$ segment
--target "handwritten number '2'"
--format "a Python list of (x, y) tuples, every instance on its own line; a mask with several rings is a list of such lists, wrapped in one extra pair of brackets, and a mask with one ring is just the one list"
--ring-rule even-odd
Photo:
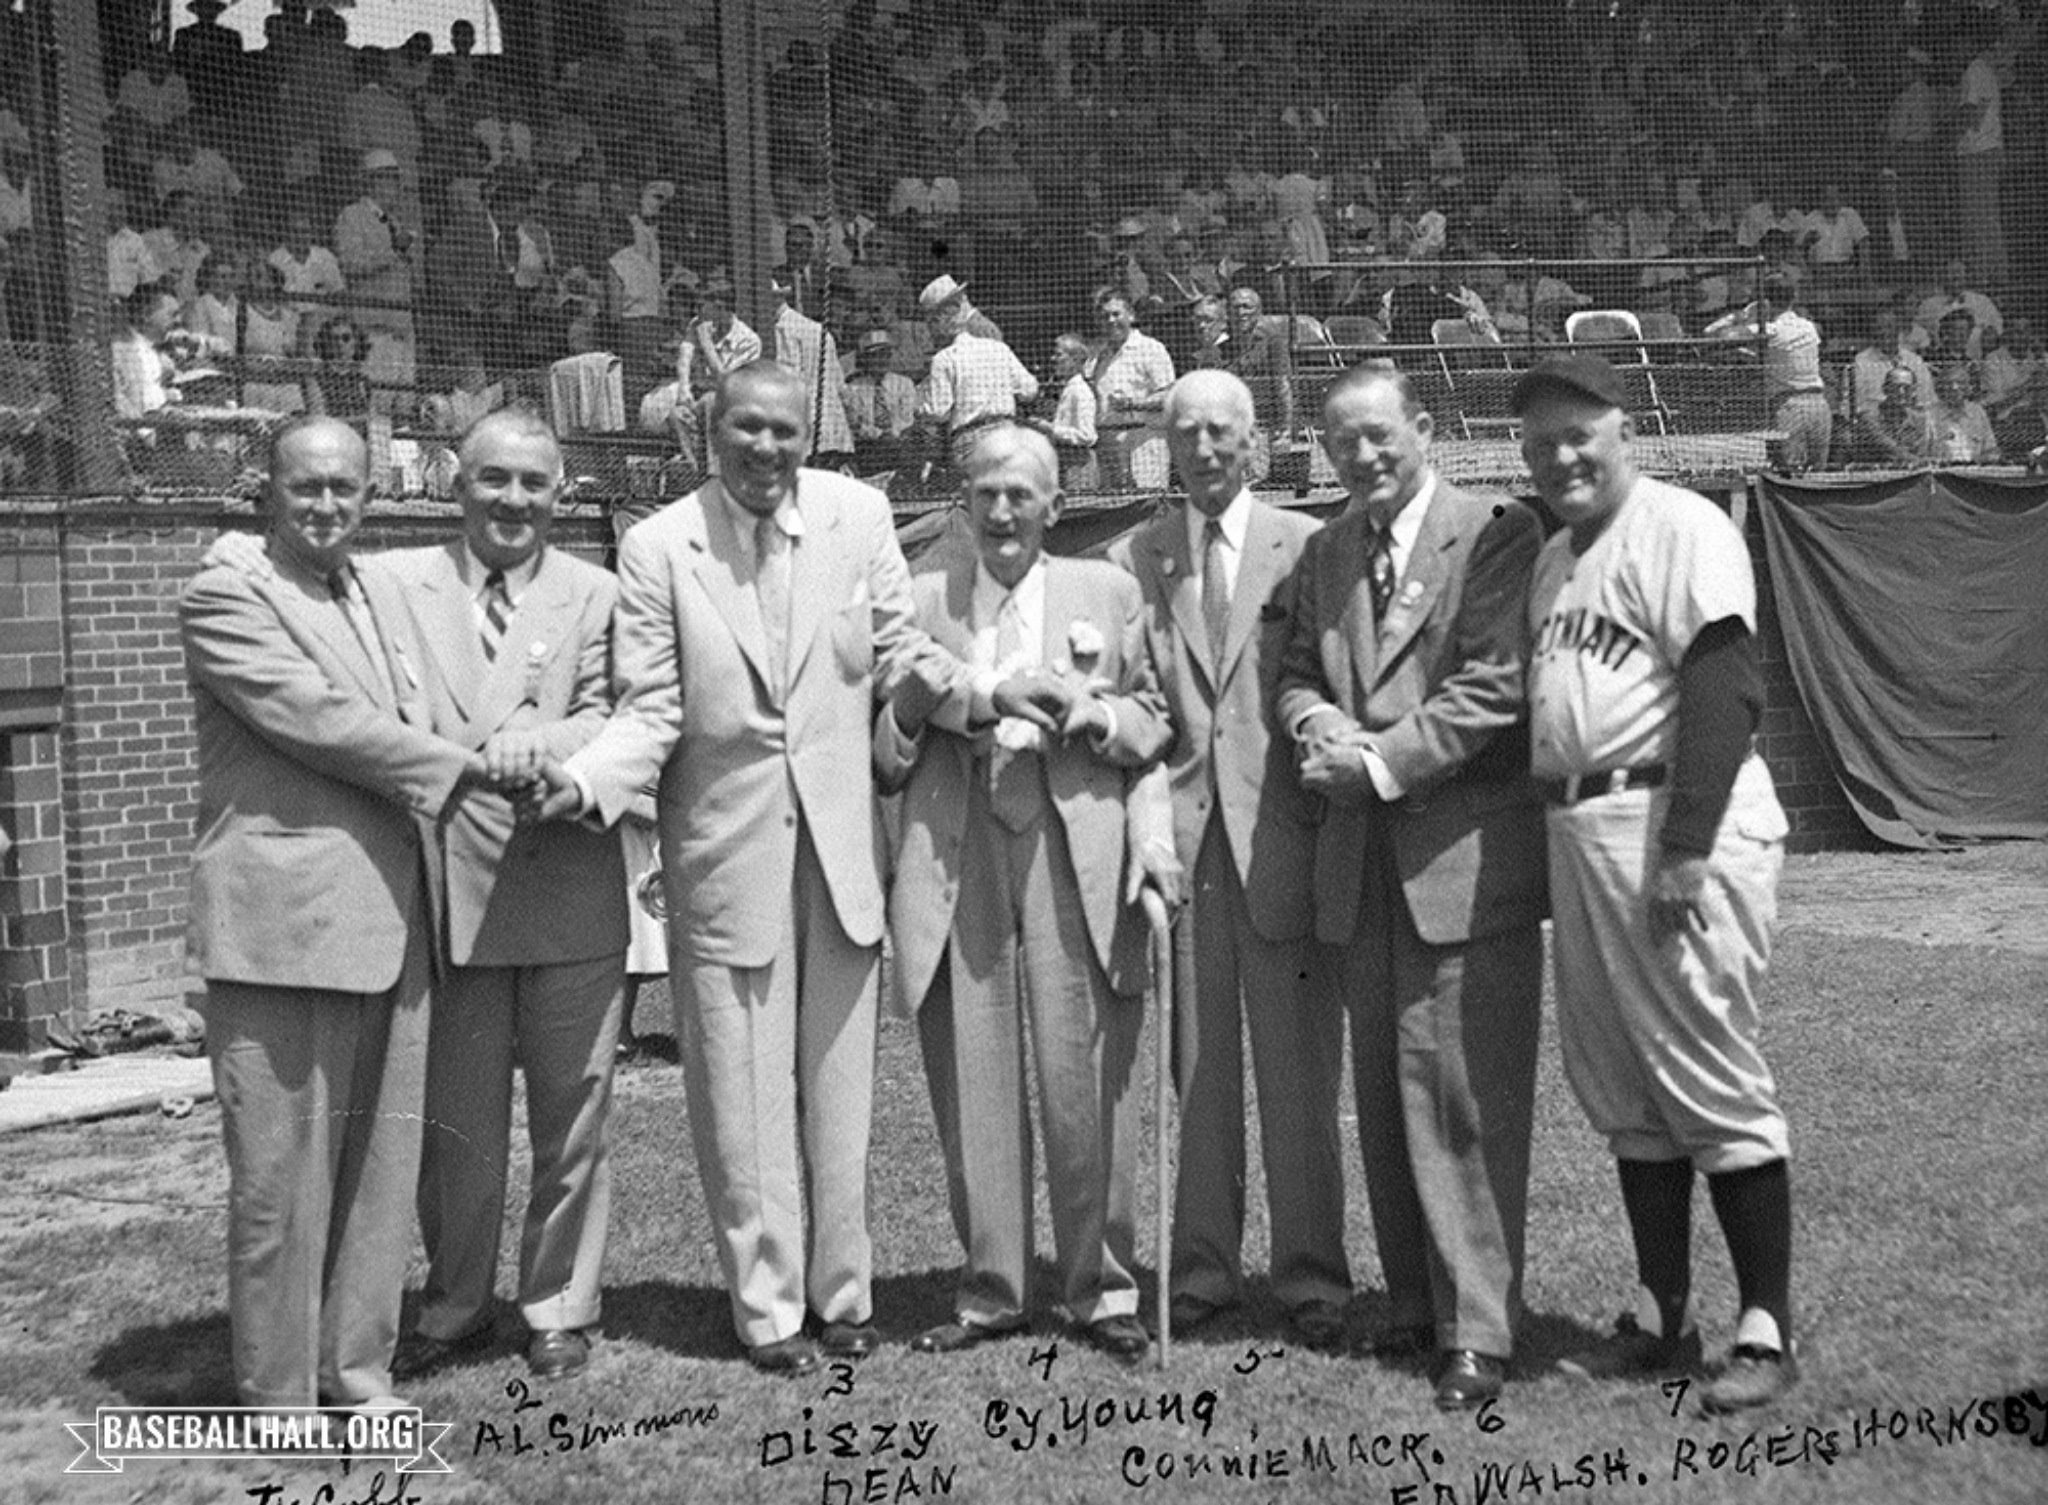
[(1690, 1386), (1690, 1380), (1683, 1378), (1662, 1381), (1659, 1386), (1672, 1400), (1671, 1414), (1674, 1418), (1678, 1416), (1684, 1398)]
[(507, 1382), (504, 1388), (507, 1396), (514, 1402), (513, 1413), (539, 1408), (540, 1402), (530, 1396), (529, 1387), (523, 1379), (516, 1378)]

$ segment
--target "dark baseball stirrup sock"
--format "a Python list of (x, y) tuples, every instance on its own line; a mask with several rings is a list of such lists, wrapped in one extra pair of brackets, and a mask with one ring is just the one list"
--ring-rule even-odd
[(1792, 1234), (1788, 1162), (1780, 1158), (1752, 1168), (1710, 1175), (1707, 1179), (1716, 1215), (1728, 1244), (1742, 1309), (1755, 1308), (1768, 1313), (1777, 1324), (1782, 1342), (1789, 1348), (1792, 1338), (1789, 1295)]
[(1693, 1170), (1690, 1160), (1654, 1161), (1619, 1159), (1617, 1163), (1623, 1197), (1636, 1253), (1639, 1279), (1658, 1303), (1662, 1336), (1677, 1337), (1684, 1323), (1690, 1287), (1690, 1224)]

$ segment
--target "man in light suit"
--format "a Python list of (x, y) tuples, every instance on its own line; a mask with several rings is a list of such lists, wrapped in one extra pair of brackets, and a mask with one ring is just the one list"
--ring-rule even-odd
[(1245, 1188), (1245, 1113), (1242, 1035), (1249, 1031), (1271, 1221), (1271, 1281), (1296, 1342), (1324, 1350), (1342, 1344), (1350, 1281), (1344, 1246), (1342, 1153), (1336, 1125), (1345, 1020), (1328, 985), (1329, 955), (1314, 939), (1310, 882), (1319, 804), (1294, 777), (1291, 740), (1272, 726), (1273, 701), (1293, 597), (1294, 569), (1315, 522), (1255, 500), (1245, 484), (1258, 433), (1252, 392), (1228, 372), (1199, 371), (1180, 378), (1165, 399), (1166, 436), (1188, 501), (1114, 546), (1109, 559), (1136, 576), (1144, 592), (1149, 650), (1177, 730), (1168, 761), (1178, 862), (1192, 876), (1191, 915), (1176, 928), (1179, 1034), (1183, 1096), (1174, 1221), (1172, 1318), (1175, 1331), (1193, 1330), (1239, 1300)]
[(1327, 800), (1314, 863), (1317, 935), (1345, 948), (1342, 986), (1351, 1017), (1355, 1087), (1368, 1193), (1392, 1320), (1374, 1346), (1382, 1355), (1435, 1353), (1435, 1402), (1445, 1410), (1473, 1409), (1500, 1394), (1518, 1315), (1539, 1010), (1544, 859), (1542, 813), (1529, 780), (1523, 677), (1528, 653), (1526, 596), (1541, 529), (1526, 506), (1461, 490), (1438, 479), (1427, 460), (1433, 422), (1400, 374), (1360, 367), (1338, 378), (1324, 404), (1325, 448), (1351, 499), (1346, 511), (1305, 546), (1278, 698), (1279, 718), (1302, 745), (1301, 783)]
[(1040, 432), (1007, 422), (982, 430), (961, 457), (973, 550), (957, 547), (911, 581), (918, 624), (988, 684), (1022, 672), (1055, 687), (1065, 702), (1058, 736), (1014, 720), (965, 735), (928, 728), (924, 709), (900, 694), (877, 718), (874, 753), (884, 788), (902, 789), (900, 851), (889, 905), (895, 972), (903, 1002), (916, 1016), (944, 1156), (953, 1218), (967, 1256), (952, 1320), (915, 1338), (919, 1351), (953, 1352), (1025, 1326), (1034, 1205), (1025, 1021), (1038, 1079), (1061, 1303), (1086, 1340), (1126, 1363), (1148, 1351), (1133, 1270), (1137, 1136), (1136, 1062), (1146, 958), (1144, 925), (1133, 904), (1147, 863), (1172, 865), (1163, 830), (1154, 849), (1127, 841), (1126, 794), (1172, 735), (1147, 656), (1139, 591), (1132, 578), (1099, 561), (1043, 558), (1044, 534), (1061, 509), (1057, 453)]
[(441, 818), (482, 770), (482, 758), (432, 734), (420, 692), (421, 654), (392, 581), (351, 565), (349, 550), (369, 493), (364, 442), (337, 419), (307, 418), (288, 424), (275, 439), (266, 492), (269, 575), (257, 579), (229, 566), (204, 569), (181, 597), (181, 627), (195, 702), (201, 792), (190, 911), (192, 952), (208, 984), (207, 1035), (229, 1164), (229, 1303), (236, 1388), (248, 1406), (388, 1403), (419, 1161), (430, 944), (421, 821)]
[[(444, 827), (446, 968), (434, 990), (419, 1217), (430, 1263), (415, 1332), (400, 1353), (399, 1373), (421, 1372), (490, 1342), (515, 1064), (524, 1077), (533, 1168), (520, 1253), (518, 1303), (529, 1329), (528, 1364), (538, 1377), (565, 1377), (585, 1368), (599, 1301), (611, 1181), (604, 1134), (623, 997), (626, 877), (618, 838), (583, 825), (556, 823), (515, 832), (513, 805), (501, 794), (478, 791)], [(376, 564), (402, 582), (425, 649), (425, 682), (437, 732), (481, 753), (491, 774), (513, 782), (531, 776), (544, 756), (566, 757), (594, 737), (609, 713), (614, 576), (546, 543), (563, 476), (560, 446), (545, 419), (511, 409), (482, 418), (461, 441), (456, 492), (464, 533), (448, 545), (384, 553)]]
[(610, 826), (655, 779), (670, 921), (671, 971), (697, 1160), (739, 1337), (757, 1368), (807, 1373), (820, 1356), (859, 1357), (874, 1348), (865, 1194), (879, 952), (884, 906), (869, 745), (874, 701), (916, 674), (936, 699), (954, 693), (960, 667), (913, 625), (908, 576), (885, 498), (869, 487), (801, 466), (810, 442), (807, 391), (786, 370), (759, 360), (722, 378), (711, 411), (720, 477), (629, 530), (620, 548), (616, 711), (595, 740), (562, 764), (544, 760), (539, 817), (588, 812)]

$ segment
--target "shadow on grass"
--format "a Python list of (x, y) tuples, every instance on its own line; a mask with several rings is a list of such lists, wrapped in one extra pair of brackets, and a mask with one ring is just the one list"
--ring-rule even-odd
[(125, 1329), (96, 1350), (87, 1373), (113, 1389), (129, 1405), (225, 1406), (237, 1404), (230, 1361), (229, 1325), (225, 1311), (154, 1325), (139, 1325)]

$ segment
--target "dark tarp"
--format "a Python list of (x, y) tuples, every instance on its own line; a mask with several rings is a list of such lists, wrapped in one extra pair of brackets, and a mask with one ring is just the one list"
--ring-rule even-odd
[(1927, 849), (1975, 838), (2048, 838), (2048, 482), (1939, 473), (1826, 483), (1763, 477), (1761, 509), (1773, 595), (1795, 684), (1842, 789), (1871, 833), (1897, 845)]

